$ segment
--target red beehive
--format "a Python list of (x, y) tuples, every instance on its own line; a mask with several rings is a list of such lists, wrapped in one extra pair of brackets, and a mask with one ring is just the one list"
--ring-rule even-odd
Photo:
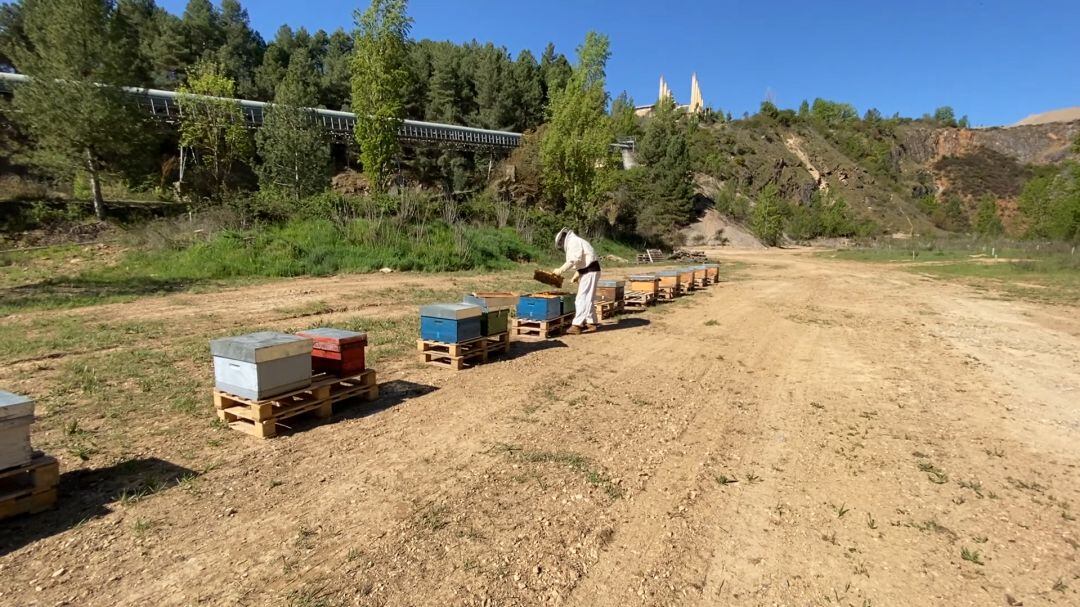
[(309, 338), (313, 340), (312, 358), (312, 367), (314, 372), (324, 372), (342, 377), (357, 374), (365, 370), (365, 353), (367, 342), (367, 334), (363, 333), (331, 328), (320, 328), (297, 333), (298, 336)]

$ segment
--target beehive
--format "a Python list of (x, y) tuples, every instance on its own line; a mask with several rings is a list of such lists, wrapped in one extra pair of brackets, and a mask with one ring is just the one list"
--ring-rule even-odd
[(680, 282), (685, 288), (689, 288), (693, 286), (695, 278), (695, 270), (691, 267), (683, 267), (678, 270), (680, 275)]
[(299, 332), (298, 336), (313, 339), (312, 358), (312, 371), (319, 373), (327, 373), (341, 377), (352, 375), (362, 372), (367, 367), (365, 358), (368, 339), (366, 333), (332, 328), (318, 328)]
[(516, 309), (516, 316), (521, 319), (540, 321), (550, 320), (559, 317), (562, 313), (562, 299), (559, 295), (540, 293), (531, 295), (521, 296)]
[(602, 301), (611, 301), (615, 302), (622, 301), (625, 296), (625, 281), (621, 280), (607, 279), (598, 280), (597, 294), (597, 298)]
[(0, 390), (0, 470), (21, 466), (29, 464), (32, 458), (32, 451), (30, 439), (30, 428), (34, 418), (34, 403), (30, 398)]
[(651, 274), (644, 274), (642, 275), (632, 275), (628, 277), (628, 290), (632, 292), (637, 292), (655, 295), (657, 294), (660, 281), (658, 276)]
[(515, 293), (507, 292), (476, 292), (465, 296), (463, 302), (478, 305), (489, 310), (512, 309), (517, 306), (519, 295)]
[(436, 342), (456, 344), (481, 337), (483, 309), (479, 305), (463, 303), (452, 303), (448, 304), (436, 304), (423, 306), (420, 310), (421, 322), (421, 339)]
[(219, 390), (245, 398), (256, 400), (263, 400), (279, 394), (303, 388), (311, 384), (313, 340), (283, 333), (271, 332), (258, 332), (251, 334), (214, 340), (210, 343), (215, 372), (215, 385)]
[(705, 268), (708, 273), (711, 282), (715, 283), (719, 281), (720, 268), (719, 264), (705, 264)]
[(678, 289), (681, 283), (681, 273), (677, 270), (667, 270), (656, 273), (659, 279), (659, 286), (662, 287)]

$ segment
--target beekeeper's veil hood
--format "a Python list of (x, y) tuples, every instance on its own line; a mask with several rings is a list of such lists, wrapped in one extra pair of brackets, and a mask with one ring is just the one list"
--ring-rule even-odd
[(572, 231), (568, 228), (562, 228), (558, 233), (555, 238), (555, 244), (559, 249), (563, 249), (566, 237)]

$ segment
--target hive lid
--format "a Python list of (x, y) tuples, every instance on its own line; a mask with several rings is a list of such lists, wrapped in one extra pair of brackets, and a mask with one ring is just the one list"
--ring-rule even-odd
[(0, 420), (5, 420), (26, 417), (32, 417), (34, 413), (34, 401), (28, 397), (0, 390)]
[(210, 344), (212, 355), (246, 362), (257, 363), (304, 354), (310, 354), (313, 344), (313, 339), (276, 332), (267, 331), (232, 337), (211, 340)]
[(433, 304), (420, 307), (420, 316), (425, 317), (439, 318), (457, 320), (479, 317), (482, 315), (483, 309), (479, 305), (468, 303), (451, 303), (447, 304)]
[(613, 288), (624, 287), (625, 281), (621, 280), (609, 279), (603, 279), (597, 282), (599, 287)]
[(661, 271), (656, 274), (659, 276), (663, 276), (668, 277), (675, 276), (679, 276), (681, 272), (677, 270), (668, 270), (664, 271)]
[(298, 336), (312, 339), (314, 343), (314, 349), (338, 351), (343, 347), (367, 345), (367, 333), (327, 327), (297, 332)]
[(639, 275), (632, 275), (627, 278), (633, 282), (641, 282), (643, 281), (647, 282), (659, 280), (656, 274), (641, 274)]
[(503, 310), (508, 310), (516, 304), (518, 299), (518, 295), (508, 294), (476, 293), (464, 295), (462, 303), (476, 305), (489, 312)]

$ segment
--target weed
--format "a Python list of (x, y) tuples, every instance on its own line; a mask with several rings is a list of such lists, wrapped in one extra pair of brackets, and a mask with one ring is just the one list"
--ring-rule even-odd
[(854, 569), (854, 575), (864, 575), (869, 578), (869, 572), (867, 567), (863, 564), (858, 564)]
[(986, 536), (976, 536), (972, 538), (974, 542), (981, 544), (987, 543), (988, 541), (988, 537)]
[(825, 409), (825, 406), (818, 402), (814, 401), (810, 403), (810, 406), (816, 409)]
[(737, 479), (732, 477), (728, 477), (724, 474), (720, 474), (715, 477), (717, 482), (723, 486), (736, 483), (739, 481)]
[(948, 481), (948, 477), (946, 473), (929, 462), (920, 462), (918, 465), (919, 470), (927, 473), (927, 475), (930, 481), (936, 484), (943, 484)]
[(751, 484), (758, 483), (762, 481), (761, 477), (753, 473), (749, 473), (745, 475), (745, 477), (747, 482)]
[(836, 537), (836, 532), (834, 531), (829, 534), (823, 534), (821, 537), (823, 540), (829, 542), (830, 544), (837, 545), (838, 543)]
[(315, 530), (310, 529), (303, 525), (301, 525), (298, 530), (296, 538), (294, 540), (294, 546), (300, 549), (309, 549), (312, 547), (313, 541), (317, 533)]
[(833, 507), (837, 514), (837, 518), (841, 518), (847, 514), (851, 510), (845, 506), (847, 505), (843, 503), (840, 507), (833, 506)]
[(1007, 477), (1007, 481), (1019, 489), (1028, 490), (1039, 492), (1045, 492), (1046, 487), (1037, 482), (1033, 481), (1028, 482), (1020, 479), (1016, 479), (1011, 477)]
[(961, 552), (961, 558), (966, 561), (971, 562), (978, 565), (984, 565), (980, 552), (977, 550), (972, 551), (965, 547), (962, 547)]
[(133, 533), (137, 536), (141, 536), (144, 535), (158, 526), (157, 522), (152, 520), (139, 518), (133, 523), (132, 528)]
[(435, 505), (433, 504), (420, 513), (419, 522), (421, 526), (431, 531), (437, 531), (444, 528), (451, 523), (447, 517), (448, 507), (441, 505)]
[(997, 448), (985, 448), (985, 453), (990, 456), (995, 457), (1002, 458), (1005, 454), (1004, 450)]
[(871, 530), (877, 529), (877, 522), (869, 512), (866, 516), (867, 518), (867, 525)]
[(958, 484), (960, 487), (972, 490), (977, 496), (981, 498), (983, 497), (982, 490), (982, 486), (980, 482), (976, 480), (971, 481), (959, 481)]
[(705, 326), (717, 326), (720, 324), (718, 320), (713, 319), (705, 322)]
[(284, 484), (284, 481), (282, 481), (275, 479), (271, 479), (268, 484), (268, 488), (274, 488), (280, 486)]
[(1052, 590), (1064, 593), (1068, 588), (1067, 584), (1065, 583), (1064, 579), (1059, 577), (1052, 586)]
[(351, 548), (346, 555), (346, 559), (351, 562), (360, 560), (364, 554), (363, 550), (356, 548)]
[(1068, 511), (1064, 510), (1061, 513), (1062, 518), (1067, 521), (1074, 521), (1076, 520), (1075, 516), (1071, 515)]

